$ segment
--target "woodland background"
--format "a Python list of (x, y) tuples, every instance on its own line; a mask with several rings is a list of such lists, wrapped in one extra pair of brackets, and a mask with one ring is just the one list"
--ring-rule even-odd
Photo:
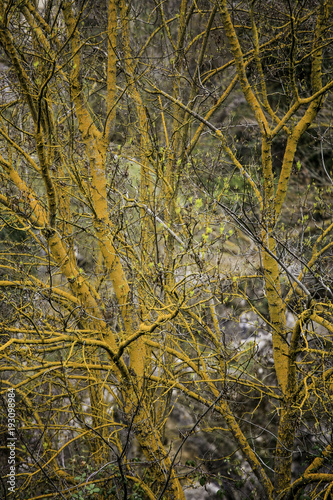
[[(332, 126), (332, 0), (192, 0), (141, 1), (111, 0), (0, 0), (0, 428), (1, 498), (36, 499), (280, 499), (331, 499), (333, 494), (332, 417), (333, 413)], [(16, 388), (16, 493), (8, 492), (7, 393)]]

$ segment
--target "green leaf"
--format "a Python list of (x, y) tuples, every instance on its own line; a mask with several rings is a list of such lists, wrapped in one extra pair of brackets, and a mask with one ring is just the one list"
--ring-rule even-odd
[(190, 466), (195, 467), (196, 465), (195, 461), (191, 460), (186, 460), (185, 464), (186, 466)]
[(198, 210), (199, 209), (202, 207), (203, 203), (202, 199), (200, 198), (198, 198), (195, 202), (195, 206)]
[(203, 486), (206, 484), (207, 480), (206, 476), (201, 476), (199, 480), (200, 485)]

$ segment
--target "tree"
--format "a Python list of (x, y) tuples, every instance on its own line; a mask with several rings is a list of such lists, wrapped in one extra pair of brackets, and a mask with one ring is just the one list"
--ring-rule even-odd
[[(187, 486), (218, 482), (220, 496), (258, 498), (330, 498), (333, 486), (332, 461), (332, 230), (330, 137), (332, 1), (295, 2), (225, 1), (172, 2), (78, 1), (15, 2), (0, 0), (2, 62), (1, 145), (1, 255), (2, 337), (0, 370), (2, 375), (2, 447), (6, 448), (6, 392), (15, 387), (17, 419), (17, 498), (132, 498), (183, 499)], [(187, 444), (199, 434), (216, 443), (211, 457), (181, 458)], [(191, 425), (179, 423), (180, 437), (175, 446), (167, 446), (167, 427), (179, 407), (190, 416)], [(4, 467), (3, 485), (9, 471)]]

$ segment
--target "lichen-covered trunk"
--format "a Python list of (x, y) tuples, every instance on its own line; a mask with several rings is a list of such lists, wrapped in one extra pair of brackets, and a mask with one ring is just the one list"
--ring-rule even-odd
[[(172, 459), (164, 447), (162, 441), (161, 429), (156, 427), (153, 422), (152, 413), (151, 402), (147, 396), (147, 392), (142, 381), (138, 383), (135, 376), (132, 381), (125, 386), (124, 397), (124, 408), (128, 422), (131, 426), (142, 451), (149, 464), (150, 482), (151, 488), (157, 499), (164, 489), (162, 498), (166, 500), (185, 500), (183, 489), (178, 478), (173, 468)], [(143, 392), (138, 391), (138, 387), (143, 387)]]
[(277, 494), (279, 494), (290, 486), (294, 443), (297, 424), (298, 412), (297, 408), (293, 405), (292, 401), (288, 401), (281, 410), (281, 413), (278, 432), (278, 436), (275, 455), (275, 489)]

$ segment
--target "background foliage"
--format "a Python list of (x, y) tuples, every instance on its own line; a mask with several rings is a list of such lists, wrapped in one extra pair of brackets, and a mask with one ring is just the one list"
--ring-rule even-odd
[[(39, 499), (56, 498), (191, 499), (198, 489), (200, 498), (330, 499), (333, 487), (332, 460), (333, 371), (332, 360), (332, 95), (332, 1), (197, 1), (165, 2), (50, 0), (44, 2), (0, 0), (0, 183), (1, 250), (0, 254), (1, 494), (3, 498)], [(16, 495), (7, 490), (7, 389), (16, 387), (17, 412)]]

